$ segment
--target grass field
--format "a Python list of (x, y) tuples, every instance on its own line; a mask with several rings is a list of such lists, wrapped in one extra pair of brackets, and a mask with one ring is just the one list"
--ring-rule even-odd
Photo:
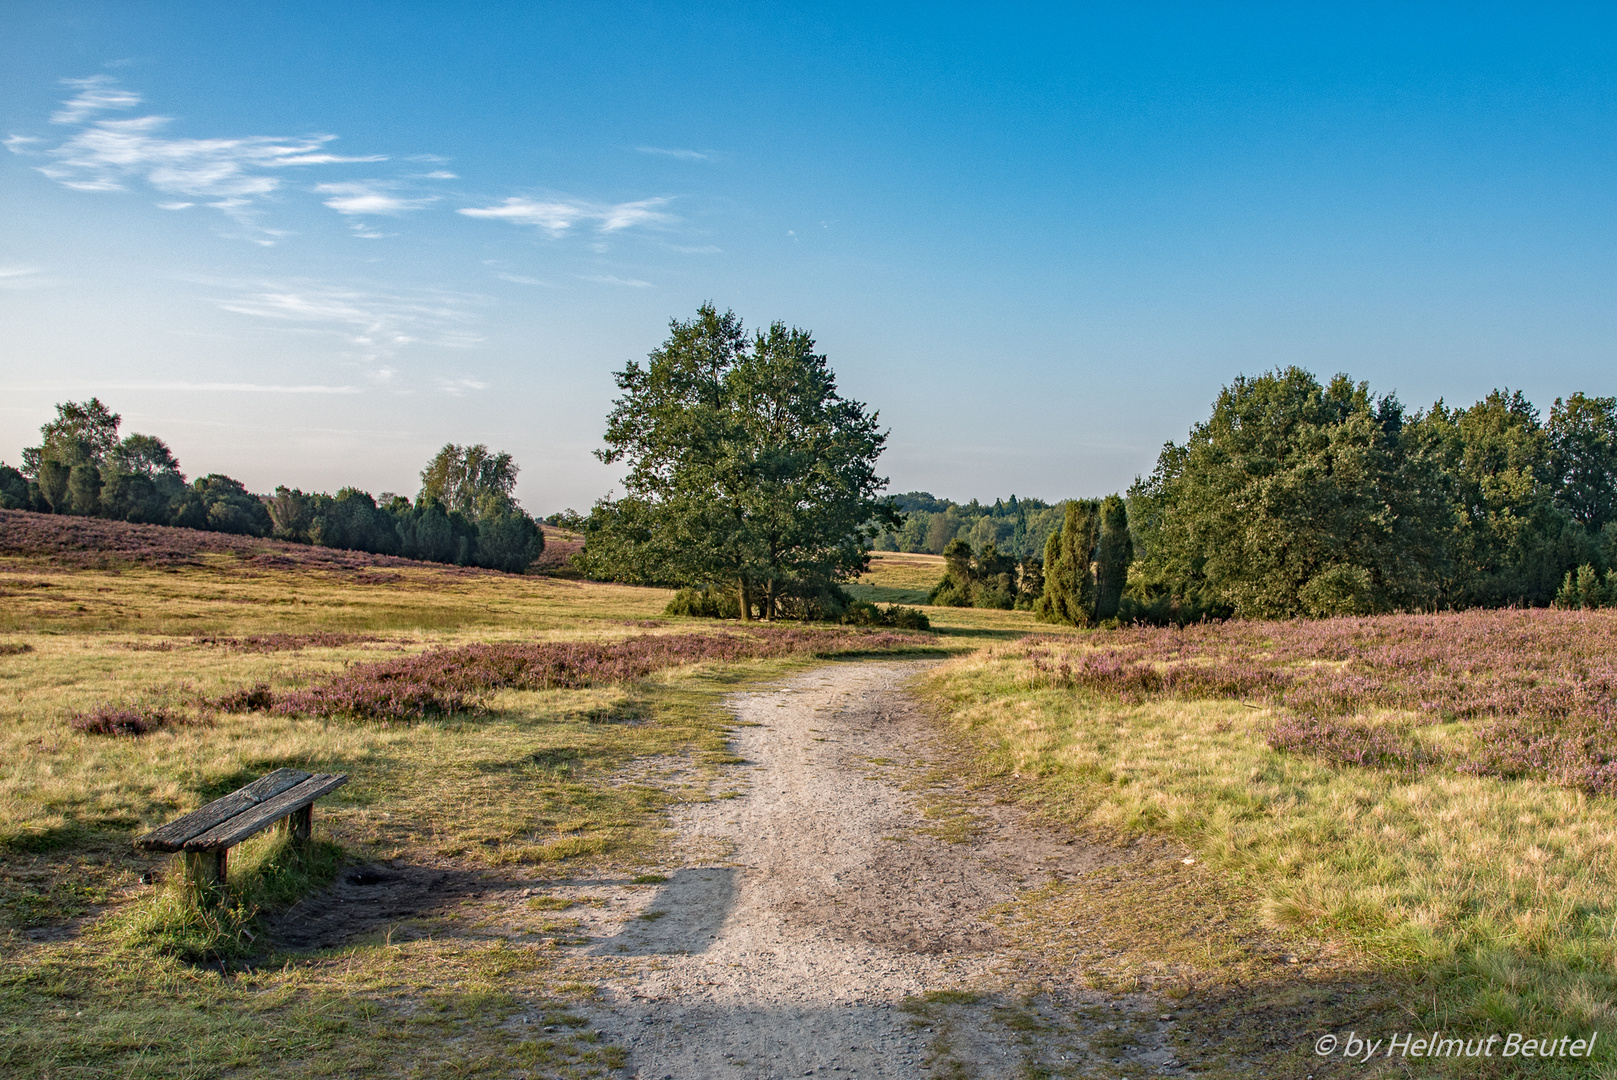
[[(629, 879), (656, 859), (664, 809), (678, 799), (706, 799), (727, 766), (725, 693), (802, 665), (813, 657), (676, 666), (630, 682), (573, 690), (497, 690), (474, 712), (404, 724), (218, 711), (206, 702), (255, 683), (293, 691), (358, 666), (476, 642), (621, 641), (638, 635), (713, 632), (714, 622), (661, 617), (668, 591), (464, 570), (161, 529), (112, 559), (55, 538), (0, 556), (0, 1071), (9, 1076), (506, 1075), (516, 1066), (565, 1075), (598, 1075), (615, 1068), (617, 1051), (598, 1044), (567, 1006), (592, 994), (546, 950), (568, 921), (543, 907), (545, 881), (584, 873)], [(211, 910), (187, 902), (165, 861), (135, 852), (130, 838), (280, 765), (348, 773), (353, 780), (316, 810), (321, 847), (301, 862), (266, 834), (232, 853), (233, 903)], [(458, 882), (493, 873), (535, 891), (530, 918), (478, 917), (476, 902), (404, 920), (358, 945), (291, 957), (261, 946), (255, 904), (267, 913), (332, 879), (341, 860), (431, 867)], [(936, 610), (940, 634), (913, 639), (920, 649), (966, 650), (1023, 633), (1030, 624), (1016, 613)], [(71, 715), (103, 705), (166, 710), (173, 722), (139, 738), (86, 734), (69, 726)]]
[[(934, 673), (928, 692), (975, 752), (982, 779), (1003, 782), (1054, 820), (1122, 845), (1147, 840), (1183, 852), (1182, 869), (1149, 886), (1147, 878), (1052, 891), (1041, 923), (1059, 926), (1075, 905), (1111, 907), (1114, 972), (1187, 1001), (1187, 1034), (1215, 1040), (1284, 1071), (1296, 1048), (1269, 1045), (1278, 1018), (1302, 1032), (1349, 1026), (1476, 1035), (1523, 1032), (1580, 1038), (1617, 1035), (1617, 804), (1581, 791), (1582, 771), (1504, 779), (1481, 770), (1474, 750), (1514, 699), (1499, 686), (1575, 703), (1578, 681), (1605, 687), (1617, 615), (1485, 612), (1453, 617), (1392, 617), (1321, 624), (1232, 624), (1179, 631), (1119, 631), (991, 649), (956, 659)], [(1595, 1062), (1423, 1062), (1423, 1075), (1611, 1075), (1616, 1054), (1599, 1042)], [(1412, 743), (1451, 751), (1417, 762), (1343, 747), (1342, 731), (1373, 749)], [(1337, 736), (1296, 747), (1276, 735), (1300, 713)], [(1449, 668), (1457, 673), (1447, 697), (1440, 687)]]
[(938, 555), (884, 552), (873, 552), (870, 571), (847, 588), (856, 599), (885, 604), (926, 605), (930, 591), (943, 578), (945, 561)]

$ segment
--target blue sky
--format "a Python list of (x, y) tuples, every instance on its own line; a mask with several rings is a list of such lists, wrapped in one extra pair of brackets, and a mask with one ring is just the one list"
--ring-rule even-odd
[(385, 4), (63, 4), (0, 8), (0, 448), (13, 464), (59, 401), (101, 395), (133, 430), (164, 436), (190, 474), (225, 471), (252, 486), (414, 492), (420, 467), (443, 442), (483, 442), (515, 454), (529, 510), (584, 509), (615, 482), (594, 457), (619, 370), (709, 298), (755, 325), (779, 319), (814, 331), (847, 393), (876, 407), (892, 433), (882, 467), (896, 489), (955, 497), (1098, 495), (1124, 487), (1194, 423), (1232, 377), (1294, 362), (1325, 376), (1343, 370), (1413, 405), (1471, 403), (1496, 385), (1522, 389), (1545, 411), (1558, 394), (1613, 394), (1617, 279), (1617, 21), (1610, 8), (1562, 6), (1093, 6), (1053, 14), (1030, 8)]

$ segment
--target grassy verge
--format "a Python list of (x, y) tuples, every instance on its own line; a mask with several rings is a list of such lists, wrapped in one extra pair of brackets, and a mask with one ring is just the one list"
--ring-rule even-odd
[[(983, 775), (1000, 779), (1051, 817), (1133, 847), (1134, 871), (1110, 868), (1026, 905), (1023, 928), (1121, 988), (1147, 987), (1191, 1004), (1183, 1038), (1200, 1058), (1219, 1054), (1278, 1069), (1328, 1067), (1308, 1054), (1314, 1037), (1336, 1025), (1433, 1032), (1588, 1036), (1601, 1029), (1597, 1067), (1612, 1069), (1617, 997), (1617, 804), (1537, 780), (1505, 780), (1446, 771), (1408, 772), (1343, 766), (1269, 748), (1274, 711), (1240, 701), (1149, 698), (1126, 704), (1111, 694), (1053, 684), (1038, 671), (1024, 646), (958, 658), (932, 674), (928, 689), (955, 728), (979, 748)], [(1485, 1066), (1541, 1074), (1588, 1075), (1589, 1062), (1486, 1062)], [(1420, 1063), (1431, 1074), (1478, 1069), (1474, 1061)], [(1074, 927), (1107, 941), (1110, 953), (1067, 938)]]

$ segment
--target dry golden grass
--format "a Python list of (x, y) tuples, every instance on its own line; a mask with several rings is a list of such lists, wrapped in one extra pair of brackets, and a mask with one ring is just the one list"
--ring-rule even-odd
[[(978, 748), (983, 775), (1002, 779), (1053, 818), (1107, 838), (1176, 844), (1192, 862), (1154, 891), (1125, 876), (1109, 892), (1133, 912), (1112, 940), (1134, 956), (1169, 961), (1161, 970), (1210, 998), (1265, 981), (1250, 965), (1254, 949), (1300, 952), (1322, 988), (1379, 973), (1402, 981), (1405, 1026), (1487, 1032), (1538, 1031), (1587, 1036), (1591, 1030), (1617, 1031), (1617, 804), (1549, 784), (1437, 773), (1418, 775), (1339, 767), (1270, 750), (1264, 739), (1273, 716), (1238, 702), (1162, 700), (1130, 705), (1062, 688), (1035, 686), (1028, 661), (1016, 650), (988, 650), (951, 661), (931, 677), (928, 690), (952, 722)], [(1173, 932), (1174, 921), (1153, 916), (1183, 906), (1178, 925), (1204, 927), (1205, 955)], [(1190, 902), (1204, 868), (1218, 876), (1217, 898)], [(1098, 893), (1073, 910), (1107, 910)], [(1149, 927), (1143, 941), (1126, 926)], [(1206, 917), (1216, 902), (1221, 920)]]
[(849, 591), (858, 599), (876, 603), (896, 603), (908, 605), (926, 605), (930, 591), (944, 576), (944, 561), (940, 555), (887, 552), (873, 552), (869, 571), (849, 587)]

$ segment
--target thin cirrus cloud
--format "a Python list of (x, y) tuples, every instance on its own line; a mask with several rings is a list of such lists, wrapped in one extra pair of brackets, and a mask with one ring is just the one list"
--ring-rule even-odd
[(503, 220), (516, 224), (536, 226), (558, 237), (566, 234), (576, 226), (593, 225), (598, 233), (611, 233), (638, 226), (652, 226), (672, 221), (674, 216), (661, 210), (672, 200), (662, 197), (615, 204), (605, 204), (563, 199), (541, 201), (520, 197), (509, 197), (499, 206), (463, 208), (456, 213), (475, 218)]
[[(116, 193), (146, 186), (160, 196), (158, 208), (179, 212), (203, 205), (226, 213), (244, 229), (238, 234), (268, 247), (286, 233), (256, 224), (265, 201), (286, 187), (288, 169), (386, 161), (386, 155), (344, 156), (330, 150), (336, 135), (316, 134), (292, 138), (256, 135), (224, 138), (179, 138), (165, 133), (172, 120), (160, 115), (125, 115), (144, 103), (140, 94), (120, 86), (114, 77), (105, 74), (61, 81), (76, 91), (50, 118), (54, 125), (77, 129), (61, 139), (14, 133), (3, 141), (13, 154), (42, 160), (36, 170), (70, 190)], [(674, 222), (666, 196), (610, 204), (566, 197), (541, 199), (513, 196), (499, 205), (461, 208), (458, 214), (538, 227), (556, 238), (584, 228), (601, 235)], [(396, 217), (428, 207), (441, 197), (411, 190), (418, 182), (455, 180), (458, 175), (442, 167), (402, 175), (395, 180), (371, 179), (326, 182), (311, 186), (327, 207), (351, 219), (382, 216)], [(711, 156), (698, 151), (644, 147), (643, 152), (696, 160)], [(375, 240), (387, 235), (358, 220), (351, 224), (354, 236)], [(435, 167), (448, 160), (436, 154), (415, 154), (401, 160)]]
[[(278, 331), (335, 337), (345, 345), (345, 358), (375, 383), (384, 384), (395, 378), (397, 361), (408, 352), (472, 348), (482, 343), (477, 309), (487, 302), (482, 296), (433, 290), (389, 291), (357, 288), (315, 281), (298, 280), (233, 283), (211, 301), (219, 309), (259, 320)], [(465, 386), (460, 391), (482, 388)]]
[(318, 184), (315, 188), (316, 193), (332, 195), (323, 204), (345, 215), (376, 215), (395, 216), (424, 207), (437, 200), (437, 196), (410, 198), (395, 194), (385, 182), (367, 180), (350, 182)]
[(711, 160), (714, 155), (708, 152), (701, 152), (687, 149), (641, 146), (636, 148), (639, 153), (656, 156), (661, 156), (684, 160), (693, 160), (702, 161)]
[[(321, 134), (298, 137), (248, 136), (228, 138), (173, 138), (162, 133), (172, 120), (158, 115), (123, 117), (108, 115), (141, 105), (141, 95), (118, 87), (110, 76), (99, 75), (88, 78), (63, 80), (80, 91), (52, 115), (52, 123), (80, 129), (54, 145), (41, 137), (13, 135), (5, 143), (14, 153), (47, 158), (37, 171), (70, 189), (97, 192), (125, 191), (141, 182), (164, 196), (180, 196), (158, 204), (167, 209), (185, 209), (199, 200), (245, 224), (260, 201), (283, 186), (282, 171), (291, 168), (387, 160), (383, 155), (343, 156), (327, 149), (337, 136)], [(263, 230), (260, 243), (273, 243), (271, 231)]]
[(41, 268), (23, 265), (0, 265), (0, 289), (24, 289), (46, 284), (46, 279)]
[(575, 275), (581, 280), (597, 284), (638, 288), (652, 288), (652, 283), (638, 279), (628, 278), (622, 278), (615, 275), (605, 274), (598, 275)]

